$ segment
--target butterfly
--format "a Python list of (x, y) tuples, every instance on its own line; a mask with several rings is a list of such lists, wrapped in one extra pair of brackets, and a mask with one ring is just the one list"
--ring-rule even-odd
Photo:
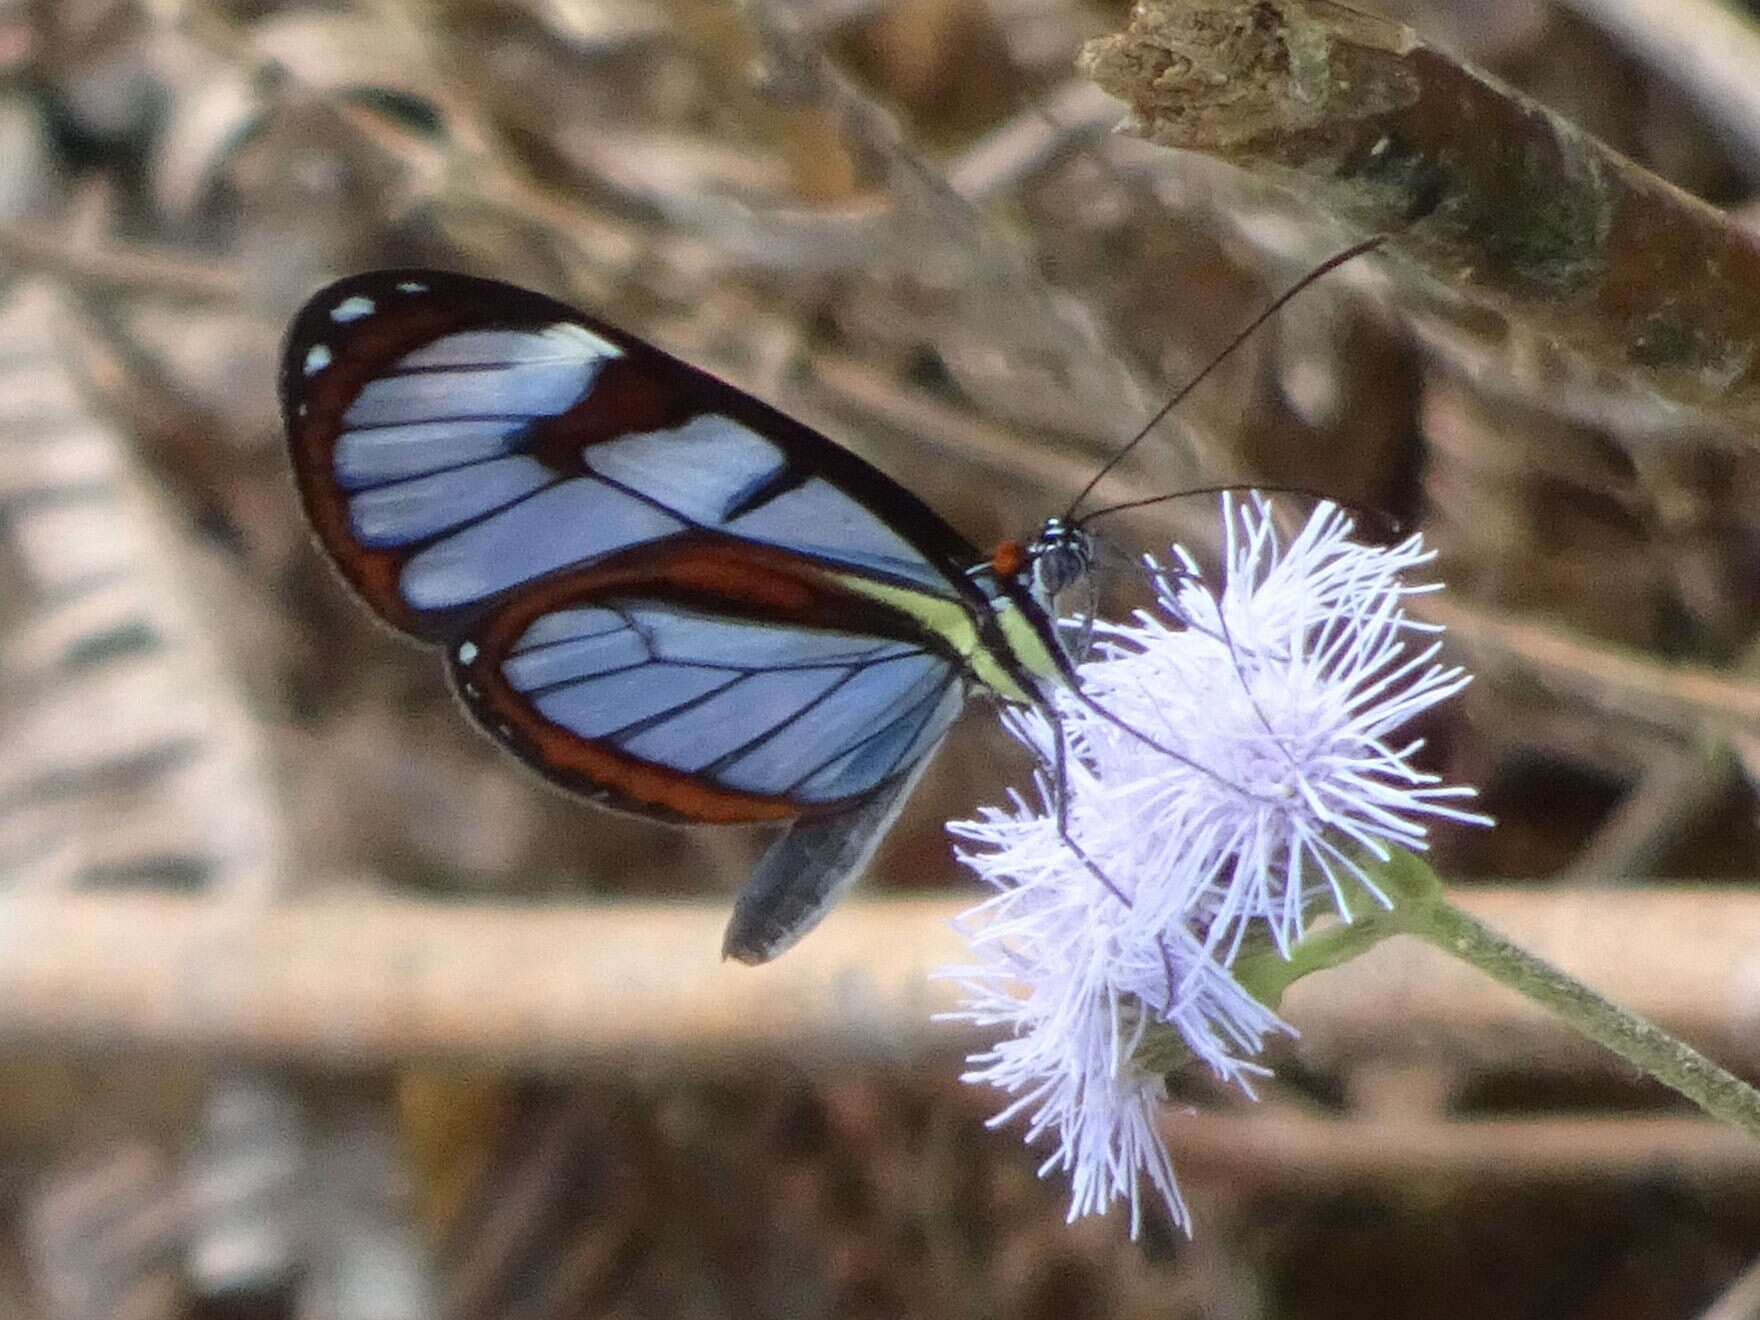
[(679, 822), (770, 822), (788, 825), (748, 878), (727, 928), (724, 955), (755, 964), (776, 956), (806, 933), (865, 867), (937, 746), (973, 692), (1043, 709), (1076, 674), (1051, 608), (1056, 593), (1087, 574), (1093, 546), (1077, 522), (1052, 518), (1032, 542), (983, 555), (908, 490), (827, 437), (694, 366), (544, 295), (493, 280), (413, 268), (349, 276), (314, 295), (290, 324), (279, 386), (293, 469), (310, 524), (343, 576), (385, 623), (444, 652), (453, 685), (476, 724), (553, 785), (615, 808)]

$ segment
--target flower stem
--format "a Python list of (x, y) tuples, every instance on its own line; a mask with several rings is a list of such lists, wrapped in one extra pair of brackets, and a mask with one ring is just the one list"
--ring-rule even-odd
[[(1412, 853), (1396, 849), (1387, 861), (1364, 863), (1377, 892), (1356, 885), (1339, 895), (1352, 919), (1312, 930), (1285, 957), (1265, 941), (1249, 942), (1231, 966), (1238, 982), (1263, 1003), (1275, 1009), (1288, 985), (1310, 973), (1341, 965), (1393, 934), (1413, 935), (1475, 967), (1556, 1014), (1565, 1023), (1699, 1105), (1708, 1114), (1760, 1140), (1760, 1092), (1644, 1018), (1617, 1005), (1512, 942), (1446, 900), (1441, 881), (1427, 863)], [(1181, 1048), (1169, 1055), (1164, 1047), (1153, 1061), (1168, 1068), (1189, 1056)]]
[(1311, 973), (1343, 965), (1383, 940), (1406, 929), (1396, 914), (1363, 896), (1364, 908), (1353, 913), (1353, 920), (1312, 930), (1284, 956), (1266, 939), (1248, 939), (1231, 967), (1238, 982), (1262, 1003), (1275, 1009), (1289, 985)]
[(1374, 877), (1394, 904), (1380, 913), (1399, 928), (1470, 964), (1558, 1015), (1564, 1022), (1698, 1104), (1707, 1113), (1760, 1140), (1760, 1092), (1638, 1014), (1622, 1008), (1518, 946), (1445, 900), (1439, 880), (1425, 862), (1410, 853), (1397, 853)]

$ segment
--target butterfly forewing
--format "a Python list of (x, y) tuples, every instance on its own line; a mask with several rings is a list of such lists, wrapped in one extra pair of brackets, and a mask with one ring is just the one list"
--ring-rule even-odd
[(459, 690), (482, 725), (552, 781), (627, 808), (697, 820), (764, 820), (843, 811), (920, 763), (957, 715), (968, 661), (990, 607), (965, 574), (974, 551), (912, 495), (830, 441), (720, 381), (546, 297), (492, 281), (422, 270), (354, 276), (317, 294), (292, 324), (283, 365), (283, 403), (300, 490), (318, 535), (349, 580), (388, 623), (448, 649)]

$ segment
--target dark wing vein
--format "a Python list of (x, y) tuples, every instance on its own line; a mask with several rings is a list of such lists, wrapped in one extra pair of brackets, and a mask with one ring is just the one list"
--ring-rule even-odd
[(791, 793), (839, 760), (884, 738), (899, 724), (917, 715), (917, 722), (910, 734), (901, 744), (901, 748), (909, 748), (920, 736), (941, 698), (956, 677), (949, 667), (939, 678), (932, 672), (923, 681), (929, 684), (929, 690), (920, 695), (907, 709), (884, 721), (864, 735), (841, 746), (791, 782), (786, 791)]

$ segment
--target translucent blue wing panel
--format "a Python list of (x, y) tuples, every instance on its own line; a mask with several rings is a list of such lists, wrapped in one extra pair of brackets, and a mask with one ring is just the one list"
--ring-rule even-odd
[[(827, 694), (849, 675), (848, 668), (810, 668), (772, 671), (741, 675), (737, 681), (706, 699), (681, 703), (676, 714), (644, 721), (640, 727), (625, 729), (611, 739), (622, 751), (645, 761), (699, 775), (756, 740), (781, 736), (779, 731), (793, 728)], [(744, 784), (738, 786), (765, 795), (782, 795), (796, 775), (791, 774), (762, 785)], [(708, 776), (725, 784), (726, 776), (719, 772)]]
[(591, 470), (670, 508), (701, 526), (720, 525), (769, 485), (785, 478), (790, 464), (781, 447), (724, 416), (709, 414), (696, 416), (677, 428), (628, 435), (588, 447), (582, 456)]
[(334, 452), (335, 477), (345, 492), (459, 468), (464, 465), (504, 456), (512, 451), (517, 434), (529, 423), (525, 418), (473, 418), (385, 426), (345, 431), (339, 435)]
[(946, 579), (906, 541), (872, 513), (824, 479), (815, 477), (726, 522), (723, 529), (731, 534), (910, 579), (917, 584), (946, 589)]
[(561, 480), (476, 522), (460, 516), (458, 529), (416, 552), (403, 568), (400, 584), (405, 599), (417, 610), (438, 610), (472, 603), (562, 568), (589, 562), (629, 546), (661, 539), (686, 529), (677, 517), (640, 498), (588, 477)]
[(359, 491), (350, 501), (351, 525), (356, 535), (368, 546), (387, 547), (407, 544), (478, 518), (551, 484), (553, 476), (539, 461), (525, 456), (500, 457), (466, 466), (390, 482)]
[(539, 417), (559, 414), (583, 397), (603, 364), (623, 355), (620, 349), (581, 326), (562, 322), (533, 331), (512, 329), (475, 331), (446, 336), (400, 358), (390, 368), (365, 384), (342, 417), (345, 433), (350, 430), (471, 417)]
[(865, 790), (856, 786), (870, 784), (928, 757), (959, 714), (965, 697), (958, 684), (934, 686), (926, 684), (909, 690), (908, 699), (899, 701), (891, 713), (845, 744), (849, 749), (831, 756), (823, 766), (797, 782), (794, 793), (804, 801), (833, 801)]
[(698, 524), (746, 539), (900, 576), (919, 584), (945, 588), (947, 580), (912, 545), (867, 508), (823, 478), (794, 473), (782, 448), (729, 418), (705, 413), (674, 429), (629, 435), (585, 449), (585, 462), (594, 471)]
[(534, 695), (533, 704), (544, 717), (577, 735), (590, 738), (605, 738), (657, 716), (666, 715), (737, 682), (740, 676), (718, 668), (702, 666), (669, 666), (663, 676), (657, 678), (648, 664), (631, 669), (609, 672)]
[[(718, 771), (717, 779), (731, 788), (767, 793), (771, 784), (788, 783), (790, 795), (817, 802), (863, 792), (907, 762), (919, 735), (932, 723), (937, 699), (950, 693), (945, 664), (922, 654), (867, 665), (842, 679), (827, 697), (803, 708), (784, 729), (746, 749)], [(954, 703), (946, 722), (958, 713), (960, 692), (951, 688)], [(945, 722), (935, 729), (935, 737), (947, 727)]]
[(742, 792), (814, 804), (857, 796), (901, 773), (928, 752), (958, 714), (963, 696), (954, 664), (911, 643), (727, 618), (642, 599), (546, 613), (529, 626), (502, 663), (502, 676), (547, 720), (584, 739), (599, 741), (625, 755)]

